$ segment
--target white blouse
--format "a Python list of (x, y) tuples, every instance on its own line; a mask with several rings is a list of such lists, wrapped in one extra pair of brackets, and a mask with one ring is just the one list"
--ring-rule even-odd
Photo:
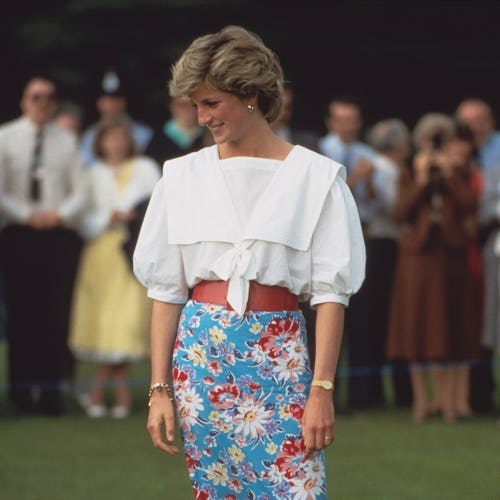
[(107, 228), (114, 210), (125, 211), (131, 210), (139, 203), (149, 197), (160, 177), (160, 169), (157, 163), (148, 157), (138, 157), (133, 159), (131, 176), (123, 190), (119, 190), (112, 167), (100, 162), (93, 165), (85, 171), (87, 178), (89, 189), (88, 201), (85, 209), (78, 220), (77, 228), (81, 236), (85, 239), (92, 239), (103, 233)]
[(300, 146), (295, 146), (284, 161), (244, 157), (220, 160), (216, 145), (164, 163), (164, 176), (156, 185), (145, 216), (134, 255), (134, 271), (137, 278), (148, 290), (148, 296), (159, 301), (181, 304), (187, 302), (189, 290), (202, 280), (229, 280), (227, 301), (241, 315), (245, 310), (248, 298), (249, 282), (254, 280), (262, 284), (286, 287), (302, 301), (310, 300), (311, 306), (325, 302), (336, 302), (347, 305), (351, 295), (358, 291), (364, 279), (365, 267), (365, 249), (358, 212), (352, 195), (345, 181), (345, 169), (340, 164)]

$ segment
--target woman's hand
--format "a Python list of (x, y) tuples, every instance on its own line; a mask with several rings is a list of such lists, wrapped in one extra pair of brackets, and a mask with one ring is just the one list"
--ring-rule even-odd
[(430, 155), (424, 152), (420, 152), (415, 156), (413, 164), (415, 175), (415, 179), (416, 183), (420, 186), (424, 186), (428, 184), (429, 180)]
[(335, 416), (332, 392), (318, 387), (311, 387), (310, 395), (305, 407), (302, 422), (302, 434), (304, 438), (306, 449), (306, 454), (322, 449), (332, 444), (335, 438)]
[(427, 153), (429, 152), (420, 152), (415, 156), (414, 163), (415, 179), (418, 185), (423, 186), (427, 185), (430, 180), (430, 170), (431, 164), (438, 168), (439, 168), (440, 174), (443, 178), (450, 178), (453, 174), (453, 167), (447, 154), (443, 152)]
[(147, 428), (154, 446), (166, 452), (171, 455), (175, 455), (179, 453), (178, 447), (173, 444), (175, 437), (175, 417), (174, 402), (169, 399), (168, 395), (164, 392), (155, 391), (152, 395), (150, 401), (150, 407), (147, 425)]

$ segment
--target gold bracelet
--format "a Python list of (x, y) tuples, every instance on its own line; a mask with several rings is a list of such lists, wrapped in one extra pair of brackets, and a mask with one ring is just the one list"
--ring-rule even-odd
[(148, 394), (149, 402), (148, 400), (148, 405), (150, 408), (151, 404), (151, 398), (152, 396), (154, 391), (160, 392), (164, 389), (167, 394), (167, 395), (171, 401), (174, 401), (172, 390), (169, 384), (165, 383), (154, 383), (150, 388)]

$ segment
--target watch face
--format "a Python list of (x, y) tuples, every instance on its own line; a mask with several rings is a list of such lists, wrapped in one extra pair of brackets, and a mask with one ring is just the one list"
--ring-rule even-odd
[(332, 389), (333, 385), (330, 381), (324, 381), (323, 380), (322, 385), (324, 388), (329, 390)]

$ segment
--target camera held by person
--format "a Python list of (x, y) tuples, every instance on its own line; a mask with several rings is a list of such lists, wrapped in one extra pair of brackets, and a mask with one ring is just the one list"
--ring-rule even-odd
[(429, 166), (429, 183), (430, 189), (432, 193), (436, 192), (440, 192), (442, 189), (442, 183), (443, 179), (442, 174), (442, 169), (436, 161), (436, 157), (442, 152), (443, 141), (443, 137), (441, 133), (436, 133), (431, 137), (432, 145), (432, 149), (431, 162)]

